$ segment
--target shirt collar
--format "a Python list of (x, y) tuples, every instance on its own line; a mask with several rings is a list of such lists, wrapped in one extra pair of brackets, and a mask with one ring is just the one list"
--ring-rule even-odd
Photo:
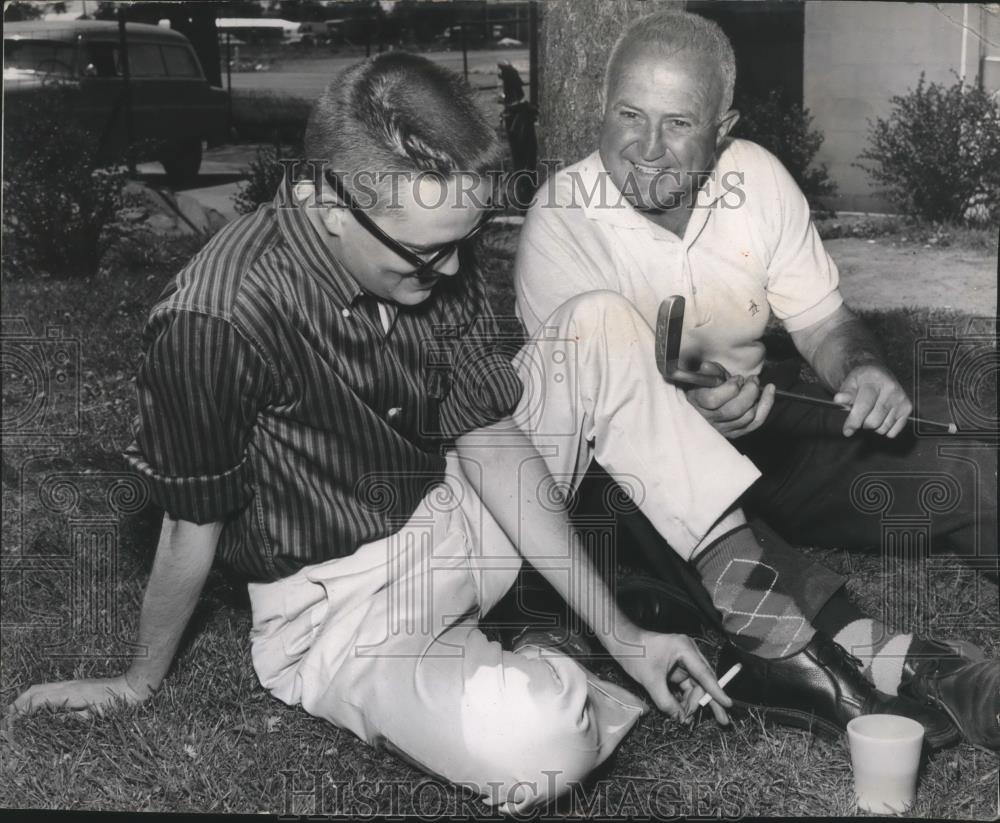
[[(377, 302), (383, 302), (389, 309), (392, 320), (390, 330), (394, 327), (400, 311), (400, 306), (389, 301), (383, 301), (365, 291), (323, 241), (302, 207), (292, 202), (289, 186), (281, 184), (271, 206), (276, 210), (279, 229), (294, 261), (318, 280), (328, 293), (338, 300), (341, 306), (353, 308), (365, 297)], [(461, 304), (465, 299), (461, 284), (473, 275), (472, 266), (464, 269), (444, 283), (439, 283), (430, 299), (419, 305), (405, 308), (405, 314), (427, 316), (446, 326), (455, 322), (452, 314), (456, 300)]]
[(348, 307), (364, 294), (362, 288), (323, 241), (302, 206), (293, 202), (289, 185), (281, 184), (273, 202), (280, 231), (294, 260), (304, 268), (312, 273)]
[[(657, 233), (659, 227), (641, 214), (631, 205), (614, 183), (604, 165), (598, 149), (579, 164), (580, 180), (586, 191), (596, 191), (595, 196), (583, 199), (583, 210), (587, 218), (606, 224), (622, 228)], [(716, 202), (724, 193), (718, 179), (720, 173), (718, 161), (698, 195), (696, 207), (691, 221), (702, 227), (705, 221), (698, 212), (706, 212), (715, 207)]]
[[(612, 180), (601, 159), (599, 151), (596, 151), (582, 161), (578, 168), (582, 190), (577, 195), (584, 194), (583, 211), (587, 218), (605, 224), (627, 229), (648, 230), (654, 225), (635, 210)], [(585, 196), (592, 192), (593, 196)]]

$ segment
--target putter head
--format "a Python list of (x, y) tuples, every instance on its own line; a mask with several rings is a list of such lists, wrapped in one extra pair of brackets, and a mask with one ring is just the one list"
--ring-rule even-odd
[(724, 382), (722, 375), (711, 375), (685, 369), (680, 365), (680, 353), (685, 305), (685, 297), (678, 295), (673, 295), (661, 303), (658, 312), (655, 337), (655, 354), (657, 367), (664, 379), (673, 384), (688, 388), (717, 386)]

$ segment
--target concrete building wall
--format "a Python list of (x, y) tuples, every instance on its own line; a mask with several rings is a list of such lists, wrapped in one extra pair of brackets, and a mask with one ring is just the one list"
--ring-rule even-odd
[[(889, 115), (891, 97), (915, 87), (922, 71), (929, 82), (953, 83), (961, 69), (963, 4), (875, 2), (855, 2), (839, 0), (807, 0), (805, 10), (803, 101), (814, 117), (814, 127), (822, 131), (826, 139), (815, 160), (827, 164), (831, 178), (838, 184), (839, 194), (830, 200), (835, 209), (891, 212), (891, 205), (877, 194), (866, 173), (852, 165), (867, 145), (868, 120)], [(966, 77), (974, 83), (986, 46), (971, 32), (966, 37)], [(969, 3), (968, 26), (978, 32), (992, 20), (980, 4)]]

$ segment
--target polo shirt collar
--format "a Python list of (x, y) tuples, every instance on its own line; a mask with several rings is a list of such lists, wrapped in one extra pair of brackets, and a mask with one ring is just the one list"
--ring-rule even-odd
[(293, 202), (289, 186), (281, 184), (273, 202), (280, 231), (292, 257), (301, 267), (313, 274), (347, 306), (351, 306), (364, 292), (359, 284), (322, 240), (305, 212), (304, 207)]
[[(651, 233), (657, 232), (659, 227), (638, 212), (622, 194), (611, 178), (603, 163), (598, 150), (583, 160), (579, 167), (581, 182), (590, 191), (603, 182), (605, 195), (584, 199), (583, 210), (587, 218), (606, 224), (626, 229), (641, 230)], [(697, 224), (699, 233), (709, 211), (724, 193), (719, 181), (719, 165), (717, 161), (714, 171), (700, 191), (697, 199), (698, 207), (694, 211), (691, 222)], [(703, 217), (699, 212), (707, 212)]]
[(648, 230), (654, 225), (635, 210), (622, 194), (603, 164), (599, 151), (595, 151), (582, 162), (579, 167), (580, 181), (586, 192), (597, 192), (593, 197), (584, 197), (583, 210), (587, 218), (605, 224), (627, 229)]

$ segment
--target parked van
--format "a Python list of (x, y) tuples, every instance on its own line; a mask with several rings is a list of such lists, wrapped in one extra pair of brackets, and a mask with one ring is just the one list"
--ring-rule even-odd
[[(84, 21), (38, 21), (7, 23), (4, 27), (4, 65), (3, 78), (7, 129), (17, 129), (18, 104), (35, 99), (47, 88), (68, 92), (70, 115), (95, 135), (101, 157), (113, 161), (124, 156), (127, 140), (122, 54), (118, 26), (116, 22)], [(187, 183), (196, 177), (201, 163), (203, 140), (214, 146), (228, 138), (228, 103), (225, 91), (208, 84), (190, 41), (180, 33), (163, 27), (128, 23), (126, 29), (133, 137), (144, 159), (159, 159), (173, 184)]]

